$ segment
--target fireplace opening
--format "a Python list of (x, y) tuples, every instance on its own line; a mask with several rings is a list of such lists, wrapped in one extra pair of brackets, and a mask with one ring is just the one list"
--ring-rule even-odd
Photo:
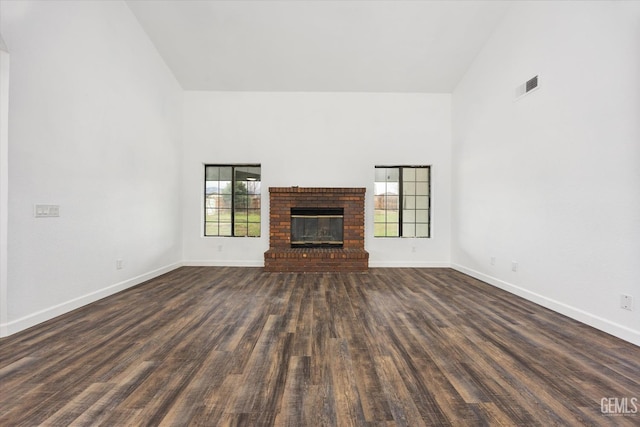
[(344, 208), (291, 208), (291, 248), (314, 247), (328, 247), (339, 248), (343, 247), (343, 230)]

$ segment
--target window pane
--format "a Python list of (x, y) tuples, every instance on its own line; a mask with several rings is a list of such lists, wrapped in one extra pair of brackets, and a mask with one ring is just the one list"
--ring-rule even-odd
[(405, 196), (404, 199), (404, 206), (402, 206), (406, 209), (415, 209), (416, 207), (416, 196)]
[(223, 194), (231, 194), (232, 192), (232, 186), (231, 181), (220, 181), (219, 183), (220, 193)]
[(248, 230), (247, 223), (245, 222), (240, 223), (236, 222), (234, 226), (234, 235), (237, 236), (247, 236)]
[(427, 224), (416, 224), (416, 237), (430, 237), (429, 232), (429, 225)]
[(427, 210), (416, 210), (415, 213), (415, 221), (419, 223), (428, 223), (429, 221), (429, 211)]
[(248, 220), (247, 210), (237, 210), (237, 208), (234, 212), (234, 220), (236, 223), (239, 222), (247, 222)]
[(415, 237), (416, 225), (413, 223), (403, 223), (403, 228), (402, 233), (403, 237)]
[(231, 181), (232, 179), (232, 167), (224, 166), (220, 167), (219, 166), (220, 174), (220, 181)]
[(385, 168), (386, 180), (386, 181), (393, 182), (399, 182), (399, 168)]
[(221, 198), (219, 195), (215, 194), (211, 194), (206, 196), (205, 203), (205, 208), (209, 210), (215, 210), (219, 208), (221, 203)]
[(235, 209), (240, 211), (245, 210), (248, 208), (248, 203), (249, 197), (245, 194), (241, 194), (237, 191), (235, 197), (234, 203), (235, 201)]
[(427, 209), (429, 208), (429, 204), (428, 197), (426, 196), (416, 196), (416, 208), (421, 209)]
[(219, 235), (222, 236), (230, 236), (232, 235), (231, 231), (231, 223), (222, 223), (222, 221), (219, 225)]
[(375, 183), (374, 184), (374, 195), (384, 195), (386, 192), (386, 183), (384, 182), (377, 182)]
[(403, 194), (406, 195), (415, 195), (416, 193), (416, 183), (414, 182), (405, 182), (403, 185)]
[(384, 205), (387, 210), (397, 210), (399, 207), (399, 197), (395, 195), (387, 195), (385, 198), (385, 205)]
[(235, 167), (235, 180), (240, 181), (246, 181), (248, 176), (248, 167), (238, 166), (239, 167)]
[(399, 220), (399, 210), (395, 209), (397, 210), (387, 210), (386, 212), (385, 219), (386, 217), (386, 222), (398, 222)]
[(382, 223), (386, 222), (386, 211), (383, 209), (375, 209), (374, 212), (374, 223)]
[(224, 222), (231, 222), (231, 209), (225, 209), (227, 208), (223, 209), (218, 209), (219, 221)]
[(247, 235), (251, 237), (259, 237), (260, 235), (260, 223), (249, 223), (248, 226), (248, 233)]
[(206, 209), (205, 214), (205, 221), (210, 222), (217, 222), (219, 219), (219, 213), (217, 209)]
[(386, 168), (380, 168), (376, 167), (375, 170), (375, 179), (374, 177), (375, 182), (384, 182), (388, 179), (385, 178), (387, 177)]
[(207, 166), (205, 169), (205, 176), (206, 176), (205, 180), (208, 181), (218, 181), (219, 179), (219, 167), (211, 166)]
[(399, 235), (399, 231), (398, 233), (399, 228), (399, 224), (397, 223), (387, 223), (386, 226), (386, 236), (389, 237), (398, 237)]
[(253, 177), (257, 179), (255, 180), (260, 180), (261, 178), (261, 167), (259, 166), (251, 166), (247, 168), (247, 170), (249, 173), (254, 175)]
[(399, 195), (399, 183), (395, 182), (388, 182), (386, 186), (386, 194), (397, 195)]
[(416, 194), (421, 195), (429, 195), (429, 184), (425, 182), (420, 182), (416, 184)]
[(385, 208), (385, 197), (382, 195), (375, 195), (374, 198), (374, 209), (376, 210)]
[(260, 194), (260, 182), (258, 181), (246, 181), (246, 185), (247, 193), (251, 195), (256, 195)]
[(249, 195), (247, 199), (247, 208), (252, 209), (258, 209), (259, 211), (261, 204), (261, 200), (259, 195)]
[(404, 168), (403, 169), (403, 180), (406, 181), (415, 181), (416, 179), (416, 168), (406, 167)]
[(383, 223), (374, 223), (374, 237), (383, 237), (387, 234), (385, 234), (386, 225)]
[(417, 168), (416, 171), (416, 181), (419, 181), (426, 182), (430, 179), (428, 179), (429, 175), (429, 168)]
[(248, 209), (248, 221), (251, 222), (255, 222), (260, 223), (261, 219), (260, 210), (259, 208), (257, 209)]
[(218, 234), (218, 224), (215, 222), (209, 222), (205, 223), (205, 235), (208, 236), (217, 236)]
[(410, 222), (414, 222), (416, 221), (416, 217), (415, 212), (417, 211), (411, 210), (403, 210), (403, 222), (406, 223)]

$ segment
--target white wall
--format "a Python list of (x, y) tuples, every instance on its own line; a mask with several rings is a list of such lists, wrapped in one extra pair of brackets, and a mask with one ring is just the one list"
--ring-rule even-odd
[[(453, 94), (453, 205), (452, 262), (456, 268), (640, 345), (640, 113), (640, 11), (637, 2), (518, 2), (505, 18)], [(540, 89), (514, 102), (514, 88), (539, 73)], [(635, 312), (620, 309), (620, 294), (635, 296)], [(518, 272), (511, 271), (512, 261), (518, 262)]]
[[(9, 152), (8, 323), (2, 326), (11, 333), (119, 290), (174, 267), (181, 259), (181, 127), (182, 91), (124, 2), (36, 2), (3, 2), (0, 28), (11, 57), (11, 73), (9, 107)], [(60, 218), (34, 219), (34, 204), (60, 204)], [(116, 259), (123, 259), (124, 268), (116, 271)]]
[[(448, 265), (450, 250), (450, 95), (350, 93), (250, 93), (186, 92), (184, 115), (184, 169), (183, 206), (184, 258), (189, 265), (263, 265), (265, 251), (269, 247), (268, 202), (268, 187), (367, 187), (365, 248), (370, 252), (370, 266), (421, 266)], [(432, 164), (432, 235), (431, 239), (373, 239), (372, 222), (374, 166), (382, 164)], [(263, 189), (262, 234), (260, 238), (203, 237), (203, 167), (204, 163), (258, 163), (262, 165)]]
[(7, 335), (6, 326), (8, 317), (7, 292), (7, 267), (8, 261), (7, 252), (8, 236), (7, 238), (8, 226), (8, 116), (9, 62), (9, 55), (4, 42), (0, 34), (0, 337)]

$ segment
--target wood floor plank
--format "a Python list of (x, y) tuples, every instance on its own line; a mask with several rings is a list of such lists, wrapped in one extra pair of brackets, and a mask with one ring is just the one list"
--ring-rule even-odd
[(305, 425), (305, 421), (307, 417), (305, 413), (305, 399), (308, 394), (308, 390), (310, 383), (310, 360), (309, 356), (292, 356), (290, 362), (282, 400), (282, 404), (275, 421), (275, 425), (290, 427), (295, 427)]
[[(137, 388), (138, 383), (142, 381), (150, 375), (153, 370), (154, 364), (150, 362), (143, 362), (132, 366), (116, 378), (113, 382), (108, 385), (112, 386), (94, 402), (86, 408), (73, 420), (72, 425), (80, 425), (84, 426), (93, 425), (105, 425), (105, 420), (114, 419), (114, 415), (120, 412), (120, 408), (126, 406), (122, 404)], [(59, 410), (55, 416), (64, 416), (64, 411)]]
[[(428, 420), (423, 419), (417, 406), (400, 374), (397, 370), (393, 359), (389, 356), (376, 357), (376, 369), (381, 381), (384, 394), (389, 405), (394, 420), (397, 425), (410, 427), (427, 426)], [(450, 425), (446, 420), (440, 420), (439, 425)]]
[[(95, 405), (98, 401), (106, 395), (113, 395), (110, 393), (114, 388), (113, 384), (99, 383), (93, 383), (83, 391), (76, 396), (50, 417), (42, 422), (43, 425), (71, 425), (74, 423), (79, 424), (78, 418), (89, 412), (89, 409)], [(95, 421), (95, 417), (91, 417), (90, 421)]]
[(244, 370), (244, 379), (240, 385), (242, 389), (238, 395), (232, 412), (237, 414), (259, 412), (277, 412), (284, 390), (286, 374), (290, 357), (291, 341), (291, 334), (285, 332), (285, 323), (283, 317), (271, 315), (267, 320)]
[(335, 399), (337, 424), (347, 426), (357, 426), (366, 424), (360, 396), (355, 379), (355, 372), (347, 340), (345, 339), (333, 339), (331, 342), (330, 352), (328, 355), (331, 361), (331, 366), (332, 382), (336, 391)]
[(640, 348), (450, 269), (383, 268), (354, 273), (268, 273), (259, 268), (209, 267), (184, 267), (0, 341), (0, 425), (5, 426), (121, 426), (405, 426), (552, 425), (637, 426), (640, 422), (639, 411), (622, 414), (602, 414), (601, 399), (640, 399)]

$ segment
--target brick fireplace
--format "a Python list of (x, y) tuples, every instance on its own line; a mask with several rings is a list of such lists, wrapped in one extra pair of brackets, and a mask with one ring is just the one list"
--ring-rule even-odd
[[(369, 254), (364, 248), (364, 220), (365, 188), (314, 188), (292, 187), (270, 187), (270, 248), (265, 253), (265, 270), (273, 272), (286, 271), (301, 272), (344, 271), (363, 271), (368, 269)], [(291, 236), (292, 215), (302, 212), (315, 210), (338, 211), (342, 212), (342, 239), (340, 245), (319, 245), (315, 247), (292, 245)]]

